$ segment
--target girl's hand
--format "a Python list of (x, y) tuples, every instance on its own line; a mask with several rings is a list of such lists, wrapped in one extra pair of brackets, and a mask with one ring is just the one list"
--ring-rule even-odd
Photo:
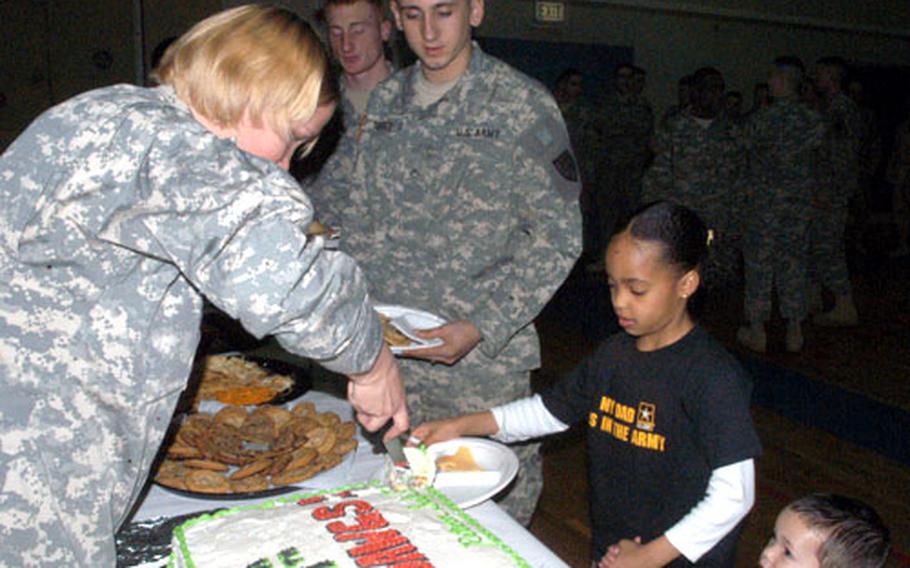
[(633, 540), (623, 539), (609, 548), (607, 553), (598, 568), (657, 568), (662, 565), (652, 563), (650, 558), (646, 555), (639, 536)]
[(422, 443), (428, 446), (437, 443), (460, 437), (462, 433), (459, 427), (459, 418), (453, 418), (451, 419), (441, 420), (425, 422), (413, 429), (407, 444), (411, 446)]
[(615, 565), (615, 563), (619, 554), (619, 545), (613, 545), (608, 548), (607, 552), (601, 559), (598, 563), (597, 568), (610, 568)]
[(662, 536), (643, 545), (640, 536), (633, 540), (623, 539), (609, 548), (607, 553), (597, 567), (602, 568), (659, 568), (665, 566), (680, 556), (679, 552), (669, 541), (666, 536)]
[(416, 334), (423, 339), (442, 339), (443, 344), (436, 347), (411, 350), (401, 352), (401, 356), (453, 365), (470, 352), (483, 339), (480, 332), (469, 320), (458, 320), (432, 329), (417, 331)]

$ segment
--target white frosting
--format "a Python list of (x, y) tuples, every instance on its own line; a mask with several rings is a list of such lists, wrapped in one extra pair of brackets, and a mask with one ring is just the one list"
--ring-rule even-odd
[(407, 560), (414, 567), (448, 567), (495, 568), (527, 565), (519, 556), (435, 490), (395, 492), (376, 485), (362, 485), (344, 493), (330, 492), (281, 498), (264, 505), (237, 508), (192, 520), (177, 529), (172, 540), (172, 565), (179, 567), (208, 567), (309, 566), (323, 562), (334, 562), (338, 568), (357, 567), (358, 559), (362, 565), (384, 566)]

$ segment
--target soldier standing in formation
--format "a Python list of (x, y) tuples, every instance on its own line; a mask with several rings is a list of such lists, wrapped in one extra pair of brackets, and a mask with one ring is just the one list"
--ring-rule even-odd
[(694, 73), (690, 95), (691, 106), (666, 124), (658, 133), (655, 144), (656, 157), (643, 178), (643, 201), (670, 200), (694, 210), (715, 235), (705, 272), (706, 285), (715, 285), (732, 280), (738, 269), (737, 251), (740, 229), (738, 224), (737, 203), (746, 164), (734, 123), (722, 113), (725, 82), (720, 72), (713, 68), (702, 68)]
[[(596, 207), (601, 229), (601, 239), (597, 246), (601, 258), (615, 224), (639, 206), (642, 176), (650, 157), (650, 147), (654, 124), (654, 118), (651, 106), (641, 94), (644, 83), (644, 74), (636, 72), (636, 67), (629, 64), (620, 64), (614, 74), (616, 92), (607, 97), (594, 125), (599, 137), (600, 154), (596, 170)], [(602, 258), (593, 269), (603, 270)]]
[[(392, 76), (372, 92), (365, 120), (353, 135), (353, 172), (327, 171), (320, 184), (337, 184), (343, 197), (324, 206), (341, 222), (341, 247), (361, 263), (377, 300), (433, 312), (445, 318), (449, 323), (421, 335), (442, 340), (442, 346), (410, 351), (401, 366), (408, 372), (407, 397), (416, 422), (473, 411), (530, 394), (530, 371), (540, 365), (539, 342), (532, 322), (565, 278), (580, 252), (579, 176), (558, 106), (544, 87), (482, 51), (471, 39), (472, 29), (482, 23), (484, 0), (459, 0), (443, 3), (427, 0), (394, 0), (391, 5), (397, 26), (420, 61)], [(538, 444), (516, 447), (522, 466), (517, 482), (502, 505), (519, 522), (529, 523), (543, 482)]]
[(670, 120), (676, 117), (689, 108), (691, 99), (690, 94), (691, 94), (692, 76), (687, 75), (680, 78), (677, 83), (677, 103), (667, 109), (660, 121), (659, 128), (663, 128), (668, 124)]
[(598, 248), (604, 231), (597, 214), (597, 204), (596, 167), (601, 155), (599, 139), (595, 134), (593, 127), (595, 111), (583, 98), (584, 86), (584, 78), (580, 69), (568, 68), (558, 77), (554, 91), (554, 95), (567, 129), (573, 151), (576, 157), (582, 189), (580, 204), (583, 217), (584, 246), (583, 251), (588, 262), (596, 263), (603, 251)]
[(765, 325), (770, 318), (772, 307), (772, 286), (776, 287), (781, 316), (787, 321), (785, 344), (787, 351), (796, 352), (802, 348), (803, 340), (801, 325), (807, 314), (807, 298), (808, 228), (811, 217), (814, 186), (814, 157), (824, 137), (824, 125), (819, 114), (805, 106), (799, 99), (799, 91), (804, 74), (803, 64), (798, 58), (785, 56), (776, 59), (768, 84), (775, 103), (754, 114), (746, 127), (751, 171), (747, 204), (746, 230), (743, 249), (745, 276), (744, 311), (748, 325), (737, 330), (737, 341), (753, 350), (764, 353), (767, 345)]
[[(327, 0), (315, 16), (326, 28), (332, 54), (342, 70), (339, 86), (341, 93), (341, 113), (334, 116), (315, 151), (320, 159), (314, 160), (315, 155), (296, 163), (292, 171), (305, 187), (312, 185), (315, 177), (324, 169), (351, 168), (351, 148), (338, 147), (345, 139), (342, 131), (356, 127), (365, 112), (369, 96), (375, 86), (388, 77), (394, 69), (392, 63), (385, 58), (385, 45), (391, 35), (391, 22), (387, 19), (380, 0)], [(320, 195), (312, 195), (320, 222), (332, 224), (319, 211)], [(332, 191), (331, 186), (324, 191)]]
[(815, 209), (810, 227), (810, 248), (811, 260), (810, 271), (814, 286), (820, 285), (834, 295), (834, 306), (827, 312), (815, 315), (812, 322), (818, 325), (835, 326), (857, 325), (858, 315), (854, 304), (846, 259), (845, 234), (850, 201), (857, 189), (860, 137), (863, 129), (862, 118), (854, 102), (842, 91), (846, 73), (846, 64), (838, 57), (826, 57), (817, 62), (815, 85), (821, 96), (820, 103), (826, 125), (826, 135), (819, 156), (818, 184), (814, 202)]

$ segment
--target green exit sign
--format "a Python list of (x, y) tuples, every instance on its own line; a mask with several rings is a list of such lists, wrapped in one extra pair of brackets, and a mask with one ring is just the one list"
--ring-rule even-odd
[(565, 3), (556, 1), (535, 1), (535, 20), (539, 22), (548, 23), (559, 23), (565, 21)]

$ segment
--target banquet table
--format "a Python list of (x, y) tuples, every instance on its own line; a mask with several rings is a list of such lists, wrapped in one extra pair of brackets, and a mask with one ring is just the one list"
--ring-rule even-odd
[[(130, 537), (125, 545), (118, 536), (119, 567), (152, 568), (166, 565), (166, 552), (159, 549), (154, 552), (143, 551), (137, 554), (125, 554), (123, 549), (135, 546), (137, 539), (142, 540), (148, 526), (169, 532), (173, 527), (166, 521), (183, 519), (187, 515), (270, 500), (275, 496), (241, 500), (230, 500), (221, 496), (217, 499), (179, 494), (151, 484), (125, 530)], [(568, 566), (533, 535), (513, 519), (494, 502), (489, 500), (465, 510), (515, 551), (534, 567), (547, 568)], [(298, 485), (300, 491), (330, 489), (359, 482), (383, 478), (385, 463), (384, 455), (375, 453), (372, 445), (358, 432), (359, 445), (355, 451), (348, 454), (341, 464)], [(352, 411), (347, 401), (321, 391), (311, 390), (297, 400), (313, 400), (320, 412), (333, 411), (344, 420), (352, 420)]]

